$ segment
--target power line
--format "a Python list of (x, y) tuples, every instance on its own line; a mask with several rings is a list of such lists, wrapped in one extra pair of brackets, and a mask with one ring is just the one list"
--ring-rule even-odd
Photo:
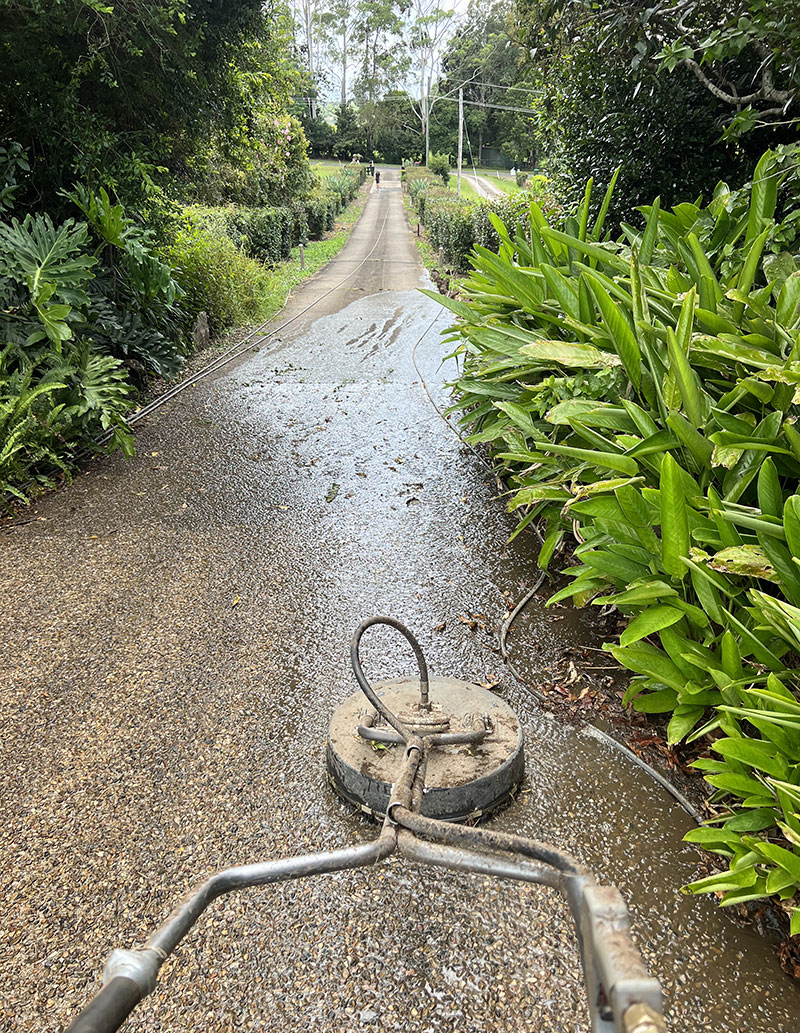
[[(465, 97), (463, 104), (482, 108), (529, 114), (539, 114), (538, 110), (531, 108), (524, 108), (520, 107), (493, 103), (468, 100)], [(447, 94), (434, 94), (429, 99), (432, 104), (440, 100), (448, 100), (458, 104), (458, 98)], [(312, 98), (294, 98), (297, 100), (303, 100), (308, 101)], [(322, 104), (334, 102), (322, 101), (317, 101)], [(409, 96), (409, 101), (413, 102)]]
[[(539, 114), (538, 110), (531, 108), (526, 108), (475, 101), (464, 99), (463, 104), (488, 109), (494, 109), (506, 111), (533, 114)], [(453, 98), (445, 96), (441, 96), (436, 99), (445, 99), (457, 102), (457, 98)]]
[(474, 80), (469, 80), (470, 85), (486, 86), (494, 89), (523, 92), (531, 94), (544, 95), (545, 91), (538, 89), (526, 87), (510, 86)]

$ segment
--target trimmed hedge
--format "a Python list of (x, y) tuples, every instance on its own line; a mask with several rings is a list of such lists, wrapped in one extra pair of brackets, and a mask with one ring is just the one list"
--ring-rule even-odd
[(265, 207), (253, 208), (228, 205), (216, 208), (194, 207), (189, 211), (198, 224), (215, 235), (226, 237), (242, 252), (249, 257), (268, 265), (274, 265), (290, 256), (294, 240), (294, 214), (291, 209), (282, 207)]
[(233, 205), (214, 207), (195, 206), (189, 210), (194, 220), (213, 234), (227, 238), (248, 257), (268, 265), (274, 265), (290, 257), (292, 246), (319, 238), (327, 231), (333, 228), (336, 216), (355, 196), (366, 177), (366, 168), (362, 166), (347, 166), (337, 175), (317, 185), (311, 192), (285, 207), (249, 207)]
[(355, 196), (366, 177), (366, 167), (361, 164), (343, 167), (340, 173), (320, 182), (314, 191), (308, 196), (306, 206), (308, 226), (308, 237), (315, 239), (321, 237), (324, 232), (333, 228), (336, 216)]
[[(527, 194), (509, 195), (489, 201), (473, 201), (460, 198), (451, 190), (444, 187), (440, 178), (426, 168), (408, 169), (406, 178), (407, 190), (421, 223), (426, 227), (433, 247), (442, 249), (444, 260), (455, 269), (462, 270), (468, 267), (467, 258), (476, 244), (491, 249), (497, 249), (501, 242), (490, 220), (490, 214), (496, 214), (508, 228), (512, 238), (517, 228), (526, 223), (531, 197)], [(545, 205), (549, 210), (553, 204)]]

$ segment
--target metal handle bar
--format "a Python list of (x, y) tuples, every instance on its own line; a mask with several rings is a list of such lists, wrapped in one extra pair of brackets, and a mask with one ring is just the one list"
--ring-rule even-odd
[(106, 984), (66, 1033), (114, 1033), (139, 1001), (153, 989), (160, 966), (215, 898), (242, 888), (367, 866), (381, 861), (396, 851), (419, 863), (552, 886), (566, 895), (575, 918), (588, 992), (588, 1003), (594, 1033), (667, 1033), (662, 1016), (661, 990), (657, 981), (649, 976), (630, 936), (626, 906), (614, 887), (601, 887), (573, 858), (553, 847), (520, 837), (425, 819), (408, 805), (419, 806), (427, 751), (422, 741), (415, 736), (406, 750), (404, 766), (392, 792), (381, 834), (372, 843), (326, 852), (226, 869), (212, 876), (190, 893), (140, 950), (113, 952), (103, 976)]
[(106, 983), (81, 1014), (69, 1027), (68, 1033), (106, 1033), (117, 1030), (144, 996), (141, 986), (133, 979), (118, 976)]

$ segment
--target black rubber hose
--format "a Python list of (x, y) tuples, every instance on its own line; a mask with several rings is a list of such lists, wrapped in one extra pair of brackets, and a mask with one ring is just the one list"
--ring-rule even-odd
[(134, 980), (121, 976), (117, 976), (109, 981), (69, 1026), (66, 1033), (115, 1033), (142, 998), (142, 992), (139, 986)]
[(399, 621), (391, 617), (376, 616), (365, 619), (358, 627), (351, 640), (350, 649), (352, 667), (359, 686), (375, 708), (402, 737), (406, 744), (412, 736), (412, 732), (389, 709), (379, 698), (364, 674), (360, 659), (360, 642), (364, 632), (370, 627), (376, 625), (386, 625), (400, 632), (407, 640), (412, 647), (417, 661), (420, 681), (421, 702), (423, 706), (428, 706), (429, 680), (427, 665), (421, 647), (412, 633)]

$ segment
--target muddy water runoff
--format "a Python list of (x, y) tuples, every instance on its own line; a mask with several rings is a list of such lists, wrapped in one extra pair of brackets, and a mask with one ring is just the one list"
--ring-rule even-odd
[[(426, 283), (405, 220), (398, 183), (386, 175), (343, 254), (291, 302), (284, 319), (320, 302), (243, 363), (183, 394), (146, 422), (134, 461), (105, 460), (33, 511), (34, 520), (0, 541), (16, 604), (1, 626), (13, 691), (0, 716), (14, 729), (3, 758), (9, 786), (25, 784), (9, 803), (3, 857), (9, 891), (36, 936), (13, 931), (0, 960), (15, 976), (18, 994), (7, 1030), (56, 1029), (88, 997), (107, 951), (140, 941), (190, 883), (216, 866), (372, 838), (377, 829), (335, 799), (324, 780), (323, 759), (328, 714), (355, 687), (346, 661), (349, 635), (364, 615), (394, 614), (417, 632), (434, 673), (482, 681), (495, 676), (525, 725), (527, 780), (520, 797), (494, 820), (497, 827), (551, 840), (575, 853), (602, 880), (617, 883), (629, 903), (636, 939), (666, 989), (670, 1029), (718, 1033), (790, 1033), (800, 1027), (799, 988), (780, 972), (770, 943), (703, 899), (685, 899), (676, 890), (703, 870), (699, 856), (680, 841), (691, 820), (637, 768), (590, 737), (543, 714), (460, 617), (480, 613), (494, 626), (536, 575), (530, 540), (507, 541), (512, 525), (484, 468), (442, 422), (422, 388), (412, 350), (438, 404), (445, 400), (440, 331), (448, 314), (415, 289)], [(394, 859), (382, 868), (255, 892), (216, 904), (165, 968), (158, 988), (131, 1019), (130, 1030), (299, 1030), (585, 1031), (583, 992), (567, 910), (551, 891), (417, 868)], [(571, 643), (599, 644), (589, 616), (545, 608), (538, 598), (513, 632), (514, 657), (534, 681)], [(377, 679), (409, 671), (409, 653), (389, 632), (373, 631), (364, 645), (365, 669)]]

